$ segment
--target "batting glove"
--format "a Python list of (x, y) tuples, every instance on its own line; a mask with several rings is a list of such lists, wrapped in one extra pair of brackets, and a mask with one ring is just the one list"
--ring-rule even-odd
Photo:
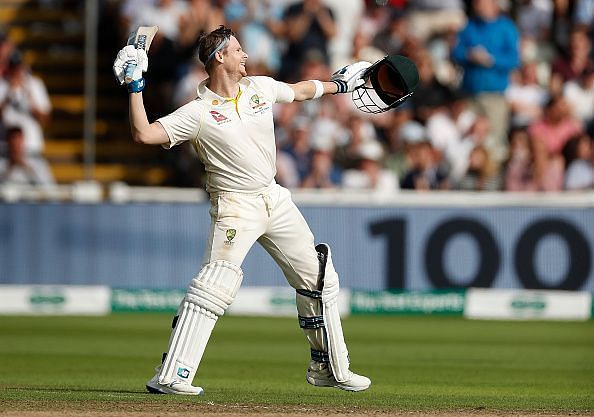
[(142, 73), (147, 71), (148, 67), (148, 58), (145, 50), (141, 49), (137, 49), (132, 45), (128, 45), (119, 51), (113, 65), (114, 74), (121, 86), (122, 85), (126, 84), (129, 92), (139, 92), (144, 89), (145, 83)]
[(354, 91), (358, 87), (365, 83), (365, 81), (362, 77), (365, 72), (372, 64), (366, 61), (361, 61), (345, 66), (334, 73), (331, 77), (331, 82), (333, 82), (337, 85), (338, 89), (336, 93), (346, 93)]

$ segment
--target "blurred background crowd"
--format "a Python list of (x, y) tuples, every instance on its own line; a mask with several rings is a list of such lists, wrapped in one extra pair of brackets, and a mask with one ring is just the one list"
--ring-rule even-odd
[[(310, 78), (327, 80), (337, 68), (359, 60), (374, 62), (387, 54), (402, 54), (416, 62), (421, 80), (413, 97), (396, 109), (375, 116), (356, 110), (349, 95), (326, 96), (319, 100), (275, 106), (278, 183), (291, 188), (374, 189), (385, 193), (399, 190), (534, 191), (586, 190), (594, 188), (594, 66), (592, 44), (594, 32), (594, 0), (391, 0), (383, 7), (370, 0), (105, 0), (100, 2), (99, 48), (108, 58), (98, 64), (99, 73), (111, 78), (111, 61), (137, 25), (158, 25), (160, 29), (150, 49), (145, 102), (150, 120), (163, 115), (195, 98), (197, 84), (207, 76), (196, 58), (197, 37), (223, 24), (233, 28), (248, 55), (248, 74), (269, 75), (288, 83)], [(0, 180), (44, 184), (66, 181), (44, 152), (44, 127), (52, 113), (51, 88), (46, 88), (44, 76), (30, 70), (22, 51), (6, 32), (0, 36), (0, 131), (1, 141)], [(204, 171), (193, 150), (185, 145), (165, 156), (152, 156), (171, 173), (152, 183), (179, 186), (203, 186)], [(127, 133), (126, 92), (119, 91), (114, 95), (124, 110), (113, 123), (125, 126), (116, 139), (105, 140), (103, 146), (121, 151), (120, 141), (131, 141)], [(80, 2), (49, 0), (37, 2), (48, 10), (81, 8)], [(140, 150), (133, 148), (129, 159), (141, 158)], [(143, 169), (139, 178), (130, 182), (147, 183)], [(105, 90), (116, 88), (114, 80), (107, 86)]]

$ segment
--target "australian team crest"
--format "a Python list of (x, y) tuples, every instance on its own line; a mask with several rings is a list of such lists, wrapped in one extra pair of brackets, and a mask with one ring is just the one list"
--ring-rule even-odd
[(229, 245), (230, 245), (233, 243), (232, 241), (236, 235), (236, 229), (227, 229), (226, 232), (226, 236), (227, 240), (225, 243)]
[(267, 104), (264, 99), (259, 96), (255, 94), (251, 96), (250, 101), (250, 105), (253, 110), (258, 110), (266, 106)]

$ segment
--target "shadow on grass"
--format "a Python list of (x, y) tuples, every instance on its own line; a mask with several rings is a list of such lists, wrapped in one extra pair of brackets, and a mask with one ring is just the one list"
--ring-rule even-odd
[(90, 388), (72, 387), (74, 388), (66, 387), (34, 387), (20, 386), (6, 387), (2, 387), (3, 390), (12, 391), (46, 392), (61, 392), (59, 393), (78, 392), (100, 393), (107, 394), (150, 394), (143, 390), (131, 391), (133, 390), (118, 390), (110, 389)]

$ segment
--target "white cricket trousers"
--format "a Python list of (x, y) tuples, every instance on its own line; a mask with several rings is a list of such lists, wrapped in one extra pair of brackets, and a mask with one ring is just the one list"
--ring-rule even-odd
[(261, 244), (281, 268), (290, 285), (296, 289), (317, 290), (319, 270), (319, 264), (314, 242), (314, 237), (306, 221), (292, 200), (289, 190), (275, 183), (260, 193), (247, 193), (225, 192), (211, 193), (211, 229), (203, 261), (205, 265), (216, 260), (226, 260), (240, 267), (247, 253), (256, 241)]

